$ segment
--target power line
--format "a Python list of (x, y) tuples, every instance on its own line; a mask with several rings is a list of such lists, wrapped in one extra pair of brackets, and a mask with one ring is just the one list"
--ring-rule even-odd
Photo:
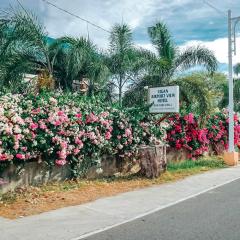
[(203, 4), (204, 3), (210, 7), (211, 8), (218, 12), (218, 13), (222, 15), (223, 13), (226, 17), (228, 15), (223, 11), (219, 9), (212, 4), (206, 0), (203, 0)]
[(57, 8), (57, 9), (66, 13), (81, 20), (86, 22), (91, 25), (108, 33), (112, 33), (110, 31), (92, 22), (77, 15), (73, 13), (58, 6), (52, 3), (47, 0), (42, 0), (42, 1), (51, 6)]

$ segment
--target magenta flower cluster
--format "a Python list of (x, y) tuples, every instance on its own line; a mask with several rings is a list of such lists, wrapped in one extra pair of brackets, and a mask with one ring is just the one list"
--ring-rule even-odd
[[(199, 126), (198, 119), (191, 113), (184, 116), (177, 114), (170, 116), (167, 121), (168, 121), (169, 125), (167, 129), (167, 134), (166, 141), (169, 145), (177, 150), (184, 149), (189, 153), (188, 156), (189, 159), (195, 159), (200, 156), (207, 152), (212, 148), (216, 154), (220, 154), (219, 149), (228, 149), (228, 115), (226, 110), (221, 111), (223, 112), (219, 112), (207, 117), (204, 129)], [(235, 114), (234, 119), (235, 123), (234, 130), (234, 140), (235, 144), (238, 144), (240, 140), (240, 123), (237, 114)]]

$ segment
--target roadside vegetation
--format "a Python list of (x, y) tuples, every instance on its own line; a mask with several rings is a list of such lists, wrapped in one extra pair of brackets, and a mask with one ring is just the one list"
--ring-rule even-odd
[[(125, 23), (113, 25), (105, 49), (99, 49), (90, 38), (63, 36), (56, 39), (51, 39), (42, 24), (34, 14), (21, 7), (0, 13), (0, 186), (5, 184), (1, 174), (8, 166), (15, 165), (20, 169), (29, 161), (40, 159), (50, 167), (70, 166), (72, 180), (33, 187), (20, 188), (0, 196), (0, 216), (15, 218), (35, 214), (62, 207), (80, 204), (135, 189), (173, 181), (195, 174), (214, 169), (225, 167), (223, 161), (217, 157), (202, 158), (207, 153), (221, 155), (228, 146), (228, 116), (227, 107), (228, 88), (226, 75), (217, 71), (218, 62), (213, 52), (203, 46), (193, 46), (182, 50), (176, 44), (169, 28), (164, 22), (157, 22), (145, 30), (155, 51), (149, 51), (138, 46), (133, 37), (133, 30)], [(132, 165), (136, 164), (139, 147), (166, 144), (175, 152), (185, 152), (188, 160), (168, 163), (166, 172), (156, 179), (147, 179), (134, 174), (119, 176), (94, 180), (89, 180), (82, 178), (90, 167), (95, 166), (99, 174), (103, 171), (101, 166), (102, 156), (109, 154), (117, 159), (117, 164), (127, 161)], [(162, 114), (150, 115), (146, 87), (159, 87), (179, 84), (180, 90), (180, 112), (175, 114)], [(235, 145), (240, 147), (240, 119), (237, 112), (234, 117)], [(235, 112), (240, 110), (239, 81), (234, 81)], [(234, 69), (237, 79), (240, 73), (238, 64)], [(25, 77), (30, 74), (36, 77), (30, 80)], [(76, 81), (79, 85), (76, 90)]]
[(112, 196), (120, 193), (160, 184), (173, 182), (195, 174), (199, 174), (207, 171), (226, 167), (222, 159), (218, 157), (206, 157), (195, 161), (187, 160), (179, 162), (173, 162), (168, 164), (167, 171), (163, 173), (159, 178), (153, 179), (148, 179), (140, 177), (136, 175), (129, 175), (118, 177), (105, 178), (94, 180), (79, 179), (76, 181), (68, 181), (51, 183), (36, 187), (30, 187), (20, 188), (12, 192), (9, 192), (0, 196), (0, 216), (12, 219), (37, 214), (48, 211), (68, 206), (77, 205), (92, 201), (104, 197)]

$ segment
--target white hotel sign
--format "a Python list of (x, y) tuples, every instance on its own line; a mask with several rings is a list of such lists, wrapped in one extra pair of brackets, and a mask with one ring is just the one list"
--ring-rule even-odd
[(149, 94), (148, 101), (149, 99), (149, 104), (153, 104), (152, 105), (150, 108), (150, 113), (164, 113), (179, 112), (179, 86), (169, 86), (167, 87), (161, 87), (153, 88), (149, 88)]

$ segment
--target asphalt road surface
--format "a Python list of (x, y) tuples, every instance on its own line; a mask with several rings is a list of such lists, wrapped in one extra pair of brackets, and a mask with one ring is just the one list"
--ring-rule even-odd
[(119, 226), (111, 229), (91, 236), (84, 240), (240, 240), (240, 180), (238, 180), (198, 196), (164, 209), (139, 219)]

